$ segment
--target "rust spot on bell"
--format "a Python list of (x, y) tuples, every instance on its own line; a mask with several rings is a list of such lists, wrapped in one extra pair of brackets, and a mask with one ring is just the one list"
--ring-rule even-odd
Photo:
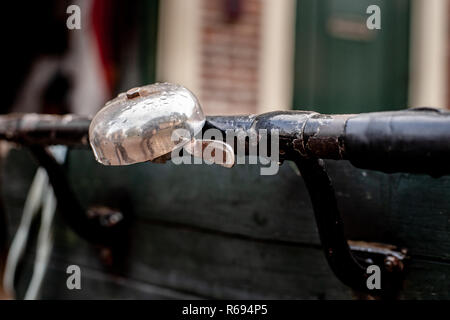
[(126, 95), (128, 99), (132, 99), (140, 96), (140, 88), (138, 87), (130, 89), (126, 92)]

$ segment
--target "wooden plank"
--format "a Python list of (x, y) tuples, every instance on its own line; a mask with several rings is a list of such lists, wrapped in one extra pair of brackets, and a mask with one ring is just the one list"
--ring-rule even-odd
[(425, 175), (393, 174), (389, 175), (377, 172), (355, 169), (347, 162), (327, 161), (331, 176), (333, 180), (349, 238), (389, 243), (408, 248), (410, 255), (415, 256), (437, 258), (450, 260), (450, 177), (433, 178)]
[(115, 203), (118, 194), (129, 197), (135, 215), (141, 218), (182, 223), (225, 232), (259, 238), (308, 243), (319, 243), (309, 198), (301, 178), (295, 174), (292, 168), (287, 165), (282, 166), (278, 175), (272, 176), (259, 176), (259, 166), (249, 165), (239, 165), (232, 169), (226, 169), (218, 166), (196, 165), (175, 166), (171, 163), (163, 164), (141, 164), (123, 167), (106, 167), (95, 163), (89, 151), (72, 152), (70, 156), (69, 175), (73, 186), (81, 202), (86, 206), (98, 203)]
[[(71, 155), (73, 166), (69, 166), (69, 173), (79, 197), (86, 204), (92, 204), (99, 200), (106, 201), (119, 190), (128, 194), (134, 206), (135, 214), (142, 218), (176, 222), (257, 238), (303, 243), (319, 243), (309, 198), (302, 180), (287, 163), (280, 167), (280, 173), (275, 176), (259, 176), (259, 166), (238, 166), (230, 170), (209, 166), (186, 166), (143, 164), (132, 167), (110, 168), (95, 164), (90, 156), (78, 152)], [(394, 174), (390, 175), (355, 168), (345, 161), (326, 161), (334, 184), (340, 209), (343, 216), (348, 237), (355, 240), (378, 241), (407, 247), (414, 254), (450, 259), (450, 177), (434, 178), (422, 175)]]
[[(134, 214), (141, 218), (175, 222), (258, 238), (305, 243), (319, 243), (309, 199), (302, 181), (287, 164), (282, 165), (277, 176), (259, 176), (258, 166), (238, 166), (231, 170), (209, 166), (183, 166), (147, 164), (124, 167), (104, 167), (96, 164), (88, 151), (76, 151), (70, 155), (69, 175), (80, 201), (85, 205), (113, 202), (118, 191), (128, 194), (133, 205)], [(346, 162), (327, 161), (349, 238), (370, 241), (380, 241), (408, 247), (413, 254), (450, 258), (450, 238), (448, 234), (450, 227), (450, 176), (437, 179), (426, 176), (401, 174), (388, 175), (376, 172), (356, 169)], [(22, 206), (34, 169), (33, 162), (24, 155), (15, 153), (6, 164), (4, 179), (9, 182), (3, 191), (7, 206)]]
[[(57, 244), (54, 251), (50, 271), (45, 279), (43, 293), (46, 298), (145, 298), (217, 298), (256, 299), (261, 298), (288, 299), (342, 299), (355, 298), (352, 292), (338, 281), (331, 273), (320, 251), (313, 248), (273, 244), (262, 241), (247, 241), (210, 233), (205, 234), (194, 230), (180, 230), (165, 226), (153, 226), (143, 223), (135, 227), (133, 240), (130, 244), (126, 270), (122, 276), (107, 274), (101, 264), (96, 250), (65, 227), (61, 226), (57, 229), (56, 238)], [(414, 258), (409, 261), (403, 288), (398, 297), (402, 299), (450, 299), (450, 263), (433, 261)], [(83, 292), (68, 291), (65, 287), (66, 275), (64, 271), (70, 263), (81, 265)]]
[[(317, 299), (344, 299), (352, 297), (351, 291), (338, 281), (330, 270), (320, 249), (295, 245), (284, 245), (262, 241), (252, 241), (210, 232), (201, 232), (187, 228), (182, 229), (164, 225), (152, 225), (141, 221), (132, 227), (133, 235), (127, 251), (126, 265), (123, 269), (123, 277), (136, 281), (180, 291), (196, 296), (221, 299), (222, 298), (245, 299), (262, 298)], [(85, 242), (80, 240), (64, 227), (60, 227), (56, 236), (57, 242), (55, 249), (58, 259), (71, 264), (76, 264), (98, 270), (102, 269), (97, 252)]]
[[(137, 281), (130, 278), (107, 274), (103, 271), (94, 269), (88, 266), (80, 266), (82, 271), (81, 276), (81, 290), (71, 290), (67, 289), (66, 283), (68, 275), (65, 271), (69, 263), (58, 258), (57, 254), (53, 254), (51, 261), (44, 279), (39, 299), (63, 300), (64, 299), (86, 299), (90, 300), (101, 299), (197, 299), (200, 297), (157, 286), (141, 281)], [(23, 298), (30, 279), (27, 277), (22, 277), (19, 282), (17, 292), (19, 298)], [(26, 265), (21, 272), (26, 275), (31, 275), (32, 269), (33, 255), (26, 256)]]
[[(238, 166), (231, 170), (207, 166), (184, 166), (144, 164), (126, 167), (104, 167), (97, 165), (88, 151), (75, 151), (70, 154), (68, 170), (72, 185), (81, 202), (86, 205), (109, 204), (128, 198), (133, 207), (134, 218), (126, 266), (121, 277), (150, 285), (203, 297), (226, 298), (348, 298), (352, 295), (331, 273), (318, 247), (318, 239), (309, 200), (301, 178), (286, 163), (281, 167), (278, 176), (260, 177), (258, 166)], [(406, 246), (410, 251), (412, 258), (408, 264), (403, 298), (448, 298), (450, 245), (448, 234), (450, 226), (450, 177), (436, 178), (403, 174), (388, 175), (356, 169), (346, 162), (328, 161), (328, 168), (335, 184), (339, 205), (343, 213), (349, 238), (370, 241), (378, 241)], [(6, 161), (3, 173), (3, 193), (9, 226), (16, 225), (20, 216), (25, 196), (35, 168), (34, 163), (25, 152), (12, 151)], [(58, 224), (55, 252), (59, 260), (84, 266), (90, 270), (103, 271), (96, 250), (68, 230), (64, 224)], [(63, 292), (50, 291), (49, 295), (59, 295)]]
[(407, 299), (412, 300), (416, 299), (429, 300), (433, 299), (440, 300), (446, 300), (450, 299), (450, 264), (448, 263), (433, 261), (418, 259), (417, 258), (411, 260), (408, 264), (406, 276), (403, 288), (399, 296), (400, 299)]

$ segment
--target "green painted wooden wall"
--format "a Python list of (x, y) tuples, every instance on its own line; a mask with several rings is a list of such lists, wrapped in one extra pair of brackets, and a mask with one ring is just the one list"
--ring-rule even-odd
[[(69, 155), (67, 173), (77, 197), (84, 206), (101, 205), (126, 208), (126, 213), (132, 217), (129, 234), (122, 239), (126, 253), (114, 270), (105, 265), (101, 257), (101, 249), (80, 238), (57, 216), (55, 231), (55, 246), (43, 288), (43, 298), (207, 298), (350, 299), (356, 296), (333, 275), (323, 255), (309, 198), (302, 179), (286, 161), (276, 176), (260, 176), (258, 165), (239, 165), (232, 169), (203, 165), (143, 164), (121, 167), (106, 167), (96, 163), (92, 153), (86, 150), (72, 150)], [(450, 176), (437, 179), (422, 175), (388, 174), (354, 168), (347, 161), (326, 161), (335, 187), (338, 204), (343, 216), (348, 239), (389, 243), (408, 248), (410, 258), (406, 264), (404, 284), (397, 297), (405, 299), (448, 299), (450, 291)], [(35, 170), (35, 163), (27, 152), (12, 150), (4, 163), (2, 193), (11, 237), (19, 221), (25, 197)], [(81, 266), (83, 291), (67, 290), (65, 268), (72, 263)], [(34, 250), (31, 244), (27, 261), (19, 276), (19, 297), (23, 294), (25, 285), (29, 279)]]

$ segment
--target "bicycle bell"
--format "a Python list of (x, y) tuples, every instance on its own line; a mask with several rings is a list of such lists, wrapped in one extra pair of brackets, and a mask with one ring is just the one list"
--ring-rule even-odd
[[(196, 157), (201, 157), (205, 160), (231, 168), (234, 164), (234, 152), (230, 145), (218, 140), (201, 140), (194, 138), (202, 130), (206, 119), (195, 95), (187, 89), (181, 86), (168, 83), (157, 83), (131, 89), (124, 93), (119, 94), (116, 98), (108, 102), (94, 117), (89, 127), (89, 140), (97, 161), (105, 165), (127, 165), (146, 161), (161, 162), (169, 159), (173, 150), (182, 146), (187, 152)], [(189, 134), (178, 137), (176, 129), (183, 129)]]

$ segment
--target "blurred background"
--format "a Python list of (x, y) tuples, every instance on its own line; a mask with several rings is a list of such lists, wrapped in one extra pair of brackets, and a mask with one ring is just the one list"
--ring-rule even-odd
[[(450, 0), (147, 0), (125, 1), (97, 0), (47, 0), (30, 2), (8, 1), (2, 2), (1, 33), (3, 57), (0, 62), (5, 79), (0, 113), (23, 112), (93, 115), (111, 98), (130, 88), (159, 81), (174, 82), (187, 87), (198, 96), (206, 115), (216, 115), (258, 113), (287, 109), (314, 110), (324, 113), (354, 113), (428, 106), (446, 108), (450, 107), (449, 56), (450, 31), (449, 26)], [(244, 233), (268, 229), (269, 237), (280, 237), (279, 229), (292, 217), (293, 205), (299, 202), (291, 191), (304, 187), (284, 169), (275, 182), (253, 177), (249, 169), (237, 169), (225, 174), (217, 168), (213, 175), (206, 168), (179, 168), (160, 166), (157, 173), (151, 166), (136, 166), (133, 172), (123, 168), (108, 171), (96, 164), (87, 150), (83, 156), (73, 155), (69, 171), (81, 201), (95, 201), (115, 187), (130, 189), (131, 198), (146, 227), (135, 233), (142, 237), (139, 245), (150, 246), (130, 253), (134, 258), (129, 274), (168, 287), (185, 280), (183, 292), (199, 292), (197, 282), (206, 278), (212, 285), (201, 293), (209, 297), (262, 297), (273, 289), (274, 297), (341, 298), (342, 287), (336, 283), (325, 263), (306, 279), (332, 283), (325, 293), (316, 292), (316, 284), (311, 284), (307, 296), (285, 290), (294, 284), (289, 272), (283, 269), (289, 260), (266, 258), (266, 248), (248, 261), (258, 261), (240, 274), (248, 283), (228, 278), (228, 268), (216, 278), (208, 272), (208, 262), (200, 263), (192, 258), (191, 247), (210, 252), (202, 240), (165, 239), (167, 233), (154, 229), (154, 219), (194, 220), (188, 222), (231, 232), (242, 227)], [(4, 193), (17, 214), (11, 214), (10, 221), (17, 225), (25, 196), (35, 171), (29, 164), (31, 160), (18, 157), (4, 170), (6, 185)], [(59, 233), (68, 246), (57, 251), (62, 256), (71, 252), (87, 265), (90, 247), (79, 243), (68, 230)], [(381, 10), (381, 30), (368, 30), (366, 8), (377, 4)], [(228, 262), (233, 266), (238, 259), (231, 253), (238, 252), (245, 258), (254, 248), (240, 244), (229, 253), (225, 262), (216, 256), (211, 269)], [(81, 29), (69, 30), (66, 25), (68, 17), (67, 7), (74, 4), (81, 8)], [(193, 202), (200, 208), (213, 208), (215, 195), (221, 203), (230, 203), (231, 211), (220, 207), (213, 213), (224, 216), (217, 219), (190, 208)], [(8, 239), (13, 233), (0, 220), (0, 253), (5, 256)], [(48, 297), (65, 296), (68, 290), (53, 285), (56, 280), (46, 287)], [(121, 287), (114, 289), (94, 283), (114, 297), (128, 297)], [(267, 273), (258, 278), (258, 272), (279, 270), (287, 277), (274, 280)], [(287, 185), (279, 187), (290, 197), (287, 202), (277, 190), (268, 192), (282, 181)], [(274, 257), (281, 252), (292, 258), (290, 247), (270, 251)], [(163, 254), (150, 245), (169, 242)], [(369, 204), (375, 210), (386, 202), (385, 198)], [(218, 294), (218, 287), (230, 284), (232, 290)], [(210, 244), (226, 250), (227, 246), (218, 240)], [(290, 241), (298, 232), (288, 230), (286, 237)], [(270, 270), (262, 271), (261, 265), (274, 263)], [(147, 254), (152, 256), (142, 263), (138, 260)], [(184, 188), (178, 177), (186, 175)], [(322, 253), (316, 248), (314, 255), (322, 259)], [(173, 255), (172, 261), (163, 255), (166, 251)], [(311, 222), (305, 230), (314, 230), (315, 224)], [(270, 220), (278, 209), (280, 217)], [(264, 203), (275, 197), (276, 204)], [(151, 179), (157, 180), (159, 185), (150, 184)], [(255, 203), (246, 203), (253, 195)], [(235, 222), (227, 231), (229, 220)], [(196, 173), (199, 179), (189, 179)], [(183, 266), (175, 271), (177, 263)], [(280, 293), (276, 296), (278, 282)], [(92, 278), (103, 276), (95, 273)], [(315, 265), (305, 260), (308, 266)], [(59, 273), (61, 268), (53, 266)], [(71, 256), (67, 260), (77, 260)]]
[[(447, 18), (450, 11), (447, 0), (319, 0), (286, 0), (282, 1), (260, 0), (154, 0), (120, 1), (97, 0), (55, 1), (49, 0), (24, 6), (16, 2), (7, 2), (1, 18), (5, 58), (1, 61), (6, 80), (1, 112), (31, 112), (94, 114), (110, 98), (131, 87), (159, 81), (167, 81), (182, 84), (197, 94), (207, 114), (257, 113), (279, 109), (301, 109), (332, 113), (365, 112), (419, 106), (448, 107), (448, 44), (450, 39)], [(374, 4), (381, 8), (381, 30), (366, 29), (367, 7)], [(66, 9), (72, 3), (81, 8), (81, 30), (68, 30)]]

